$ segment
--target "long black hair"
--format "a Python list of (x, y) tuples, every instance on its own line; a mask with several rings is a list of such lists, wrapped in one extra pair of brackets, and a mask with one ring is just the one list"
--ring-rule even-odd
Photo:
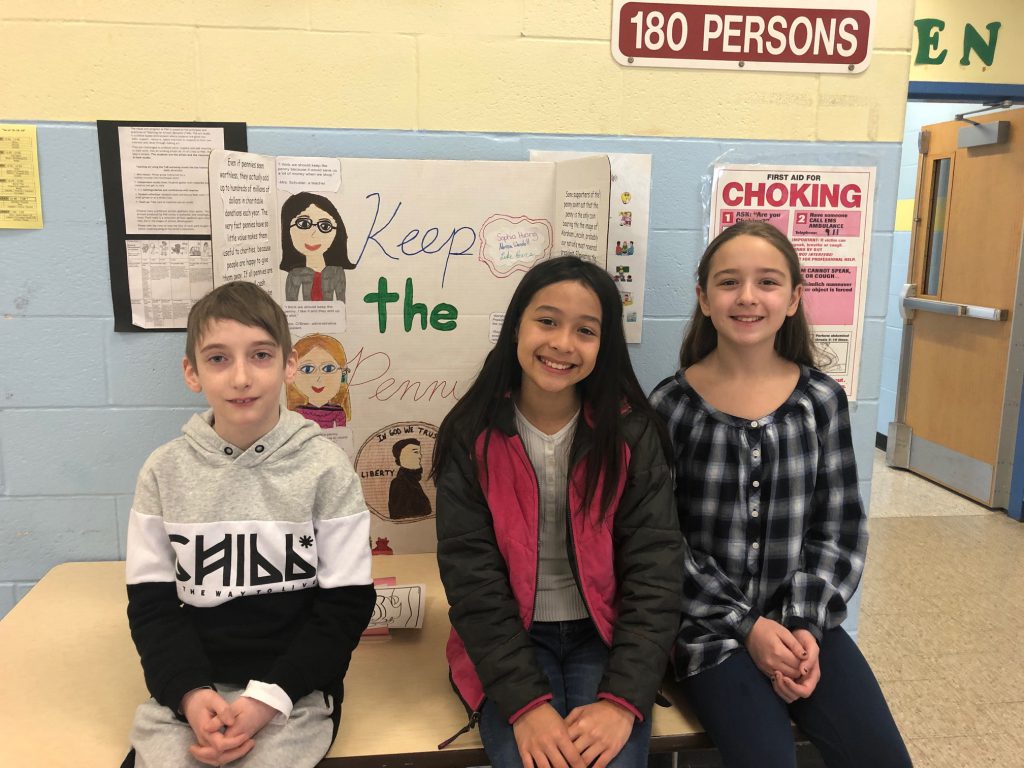
[(308, 192), (300, 192), (287, 199), (281, 207), (281, 226), (282, 258), (279, 268), (284, 271), (306, 266), (306, 256), (298, 251), (293, 245), (290, 232), (292, 221), (311, 205), (315, 205), (331, 216), (335, 221), (337, 228), (334, 242), (322, 253), (326, 266), (340, 266), (346, 269), (352, 269), (356, 266), (349, 261), (347, 246), (347, 232), (343, 221), (335, 205), (326, 197)]
[[(710, 242), (703, 254), (697, 267), (697, 280), (702, 292), (706, 295), (712, 258), (719, 248), (731, 240), (742, 235), (760, 237), (777, 249), (785, 259), (794, 291), (803, 282), (798, 255), (788, 238), (772, 225), (762, 220), (748, 220), (733, 225), (725, 230)], [(784, 359), (813, 368), (818, 367), (817, 354), (802, 300), (793, 315), (786, 317), (775, 338), (774, 349)], [(698, 301), (688, 326), (680, 351), (680, 367), (685, 368), (700, 361), (717, 347), (718, 334), (710, 318), (705, 316)]]
[(451, 460), (460, 438), (469, 437), (471, 463), (475, 466), (475, 452), (472, 448), (478, 435), (496, 427), (496, 415), (505, 400), (521, 388), (522, 371), (517, 356), (517, 333), (522, 315), (537, 292), (552, 284), (568, 281), (579, 283), (595, 292), (601, 307), (601, 328), (599, 349), (593, 372), (576, 386), (582, 405), (591, 418), (593, 441), (581, 492), (584, 510), (592, 504), (596, 490), (601, 487), (601, 519), (610, 506), (623, 471), (619, 415), (624, 405), (647, 416), (657, 431), (666, 459), (670, 460), (671, 451), (666, 429), (648, 402), (632, 368), (622, 324), (622, 301), (614, 282), (608, 273), (596, 264), (576, 257), (559, 257), (538, 263), (526, 273), (512, 296), (495, 346), (487, 355), (475, 381), (442, 422), (433, 451), (431, 477), (437, 478)]

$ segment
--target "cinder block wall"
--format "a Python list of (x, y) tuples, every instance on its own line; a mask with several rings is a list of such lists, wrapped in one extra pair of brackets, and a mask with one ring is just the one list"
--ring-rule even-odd
[(652, 216), (643, 343), (631, 349), (642, 381), (647, 389), (672, 371), (685, 318), (692, 309), (692, 278), (706, 219), (701, 192), (715, 161), (878, 166), (866, 323), (854, 427), (864, 498), (869, 494), (913, 15), (912, 0), (879, 3), (871, 67), (861, 75), (778, 74), (689, 70), (626, 69), (614, 63), (610, 55), (611, 4), (594, 0), (444, 1), (298, 0), (291, 2), (169, 0), (158, 5), (109, 0), (3, 1), (0, 5), (0, 119), (38, 124), (45, 228), (38, 231), (0, 231), (0, 523), (0, 616), (52, 566), (65, 561), (123, 558), (124, 528), (136, 474), (149, 450), (171, 438), (201, 402), (181, 385), (182, 333), (117, 334), (113, 332), (95, 119), (246, 120), (251, 150), (270, 154), (525, 160), (531, 148), (653, 153)]

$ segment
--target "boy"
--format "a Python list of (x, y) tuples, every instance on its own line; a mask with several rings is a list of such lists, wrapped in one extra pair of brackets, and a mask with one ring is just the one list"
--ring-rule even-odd
[(190, 419), (178, 438), (156, 450), (141, 469), (129, 521), (127, 556), (128, 619), (152, 699), (138, 708), (131, 733), (137, 766), (223, 765), (238, 759), (238, 766), (314, 766), (328, 752), (339, 723), (343, 679), (352, 652), (368, 622), (375, 599), (370, 575), (369, 514), (348, 457), (325, 438), (314, 423), (279, 407), (282, 385), (293, 378), (297, 365), (284, 312), (263, 290), (247, 282), (232, 282), (215, 289), (195, 304), (188, 318), (184, 379), (190, 390), (203, 393), (211, 409)]

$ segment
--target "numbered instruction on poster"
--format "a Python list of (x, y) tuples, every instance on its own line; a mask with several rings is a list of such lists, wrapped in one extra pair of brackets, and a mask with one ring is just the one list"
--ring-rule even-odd
[(606, 155), (554, 162), (506, 162), (280, 157), (216, 150), (210, 156), (213, 282), (248, 280), (266, 289), (287, 314), (298, 364), (294, 379), (286, 388), (287, 407), (316, 424), (350, 456), (372, 516), (370, 537), (375, 554), (434, 552), (436, 489), (430, 475), (437, 429), (446, 414), (470, 386), (492, 344), (512, 294), (523, 274), (538, 261), (561, 255), (579, 255), (607, 268), (610, 167)]
[(800, 258), (804, 282), (803, 303), (823, 360), (822, 369), (840, 383), (851, 400), (855, 398), (868, 273), (875, 172), (874, 167), (818, 167), (746, 165), (715, 166), (711, 205), (710, 237), (714, 237), (733, 224), (754, 218), (768, 221), (791, 240)]

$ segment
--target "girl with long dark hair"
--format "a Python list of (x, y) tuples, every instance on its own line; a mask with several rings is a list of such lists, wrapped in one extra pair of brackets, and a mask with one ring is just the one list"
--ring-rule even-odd
[(493, 766), (645, 766), (650, 732), (650, 711), (675, 635), (680, 597), (681, 539), (672, 503), (667, 435), (643, 394), (631, 366), (624, 337), (621, 299), (612, 278), (596, 264), (563, 256), (535, 265), (523, 278), (511, 299), (498, 339), (474, 383), (442, 423), (435, 446), (433, 472), (437, 482), (438, 560), (454, 626), (447, 650), (453, 684), (472, 715), (467, 730), (479, 720), (485, 748)]

